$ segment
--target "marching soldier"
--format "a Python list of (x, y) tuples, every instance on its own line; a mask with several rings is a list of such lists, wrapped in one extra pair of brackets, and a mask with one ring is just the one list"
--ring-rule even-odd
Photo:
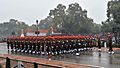
[(98, 40), (98, 51), (101, 51), (101, 42), (99, 37)]
[(46, 41), (46, 51), (48, 55), (50, 52), (50, 41), (48, 41), (50, 40)]
[(13, 47), (14, 43), (13, 39), (9, 39), (11, 40), (10, 45), (11, 45), (11, 49), (13, 52)]
[(9, 51), (10, 43), (10, 38), (8, 36), (7, 41), (7, 48)]
[(109, 53), (114, 53), (112, 47), (112, 36), (110, 35), (108, 36), (109, 44)]
[(32, 53), (33, 45), (33, 38), (31, 36), (29, 46), (29, 53)]
[(38, 39), (36, 45), (36, 53), (39, 54), (40, 52), (40, 38), (36, 38)]
[(79, 48), (81, 44), (80, 45), (80, 40), (77, 40), (76, 43), (75, 47), (76, 45), (76, 55), (79, 55)]
[(42, 40), (41, 50), (42, 48), (41, 52), (42, 50), (41, 54), (45, 54), (45, 41)]
[(24, 48), (23, 52), (27, 52), (29, 42), (28, 44), (28, 38), (26, 36), (24, 43)]
[(36, 37), (33, 37), (32, 44), (32, 52), (31, 53), (35, 54), (36, 52), (36, 43), (37, 43), (36, 39), (37, 41)]

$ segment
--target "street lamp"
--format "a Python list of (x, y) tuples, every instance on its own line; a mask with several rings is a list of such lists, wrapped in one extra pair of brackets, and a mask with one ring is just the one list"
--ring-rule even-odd
[(35, 49), (35, 53), (37, 53), (38, 45), (38, 39), (37, 41), (39, 32), (38, 29), (38, 20), (36, 20), (36, 29), (35, 34), (37, 35), (36, 38), (36, 42)]
[(34, 33), (37, 34), (37, 38), (39, 33), (38, 28), (38, 20), (36, 20), (36, 30), (38, 30)]

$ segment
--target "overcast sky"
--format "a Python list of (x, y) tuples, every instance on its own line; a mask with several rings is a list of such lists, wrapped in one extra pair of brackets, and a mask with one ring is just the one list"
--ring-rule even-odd
[(6, 22), (10, 20), (8, 19), (16, 19), (20, 21), (23, 21), (30, 25), (35, 23), (35, 22), (37, 18), (40, 22), (40, 20), (46, 18), (48, 15), (50, 10), (53, 9), (60, 3), (68, 7), (69, 4), (77, 2), (82, 8), (82, 9), (86, 9), (88, 12), (88, 17), (92, 18), (93, 20), (94, 18), (94, 22), (99, 23), (101, 23), (102, 20), (103, 22), (106, 18), (106, 14), (107, 4), (108, 0), (0, 0), (0, 23)]

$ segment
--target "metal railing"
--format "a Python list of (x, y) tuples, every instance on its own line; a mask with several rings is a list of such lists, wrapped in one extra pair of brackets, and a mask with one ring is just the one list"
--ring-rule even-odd
[[(5, 60), (4, 65), (4, 66), (6, 66), (1, 68), (19, 68), (17, 67), (21, 65), (18, 65), (19, 62), (22, 62), (21, 66), (24, 66), (22, 67), (25, 68), (63, 68), (65, 67), (61, 66), (49, 64), (40, 63), (31, 61), (23, 60), (16, 59), (12, 58), (5, 57), (0, 57), (1, 58), (2, 58), (2, 60)], [(2, 66), (3, 64), (0, 63), (1, 67)], [(1, 60), (0, 58), (0, 62)]]

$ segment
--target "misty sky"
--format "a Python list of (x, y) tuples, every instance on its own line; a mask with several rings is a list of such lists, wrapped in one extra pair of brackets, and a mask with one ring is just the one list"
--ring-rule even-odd
[(90, 18), (94, 19), (94, 22), (99, 23), (101, 23), (102, 20), (103, 22), (106, 18), (106, 14), (107, 4), (108, 0), (0, 0), (0, 23), (6, 22), (10, 20), (8, 19), (17, 19), (17, 20), (25, 22), (30, 25), (35, 23), (35, 22), (37, 18), (40, 22), (40, 20), (46, 18), (48, 15), (50, 10), (55, 8), (58, 4), (62, 4), (66, 6), (67, 8), (69, 4), (77, 2), (82, 8), (82, 9), (86, 9), (88, 12), (88, 17), (92, 17)]

